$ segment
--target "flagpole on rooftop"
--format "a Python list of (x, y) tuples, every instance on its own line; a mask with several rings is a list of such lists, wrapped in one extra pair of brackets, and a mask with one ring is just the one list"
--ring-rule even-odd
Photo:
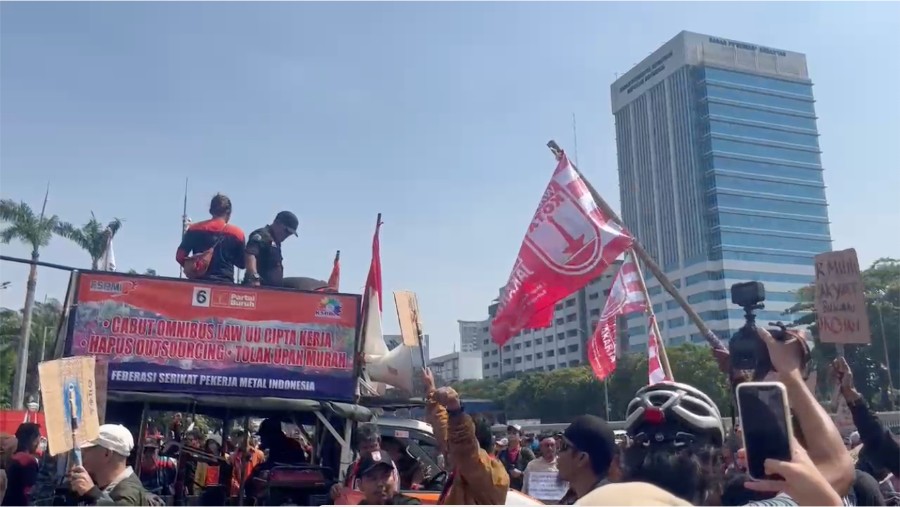
[[(644, 262), (651, 273), (655, 276), (662, 286), (682, 308), (704, 336), (711, 347), (722, 371), (728, 374), (728, 370), (725, 361), (727, 357), (727, 349), (719, 338), (715, 335), (698, 314), (688, 303), (654, 260), (635, 237), (632, 248), (637, 257)], [(627, 230), (622, 220), (613, 210), (575, 165), (570, 163), (574, 171), (579, 175), (603, 213), (621, 228)], [(563, 151), (553, 139), (546, 144), (558, 160), (564, 155)]]
[[(181, 232), (183, 237), (187, 230), (188, 226), (187, 206), (188, 196), (188, 178), (186, 178), (185, 181), (183, 207), (182, 223)], [(179, 278), (183, 278), (183, 267), (179, 267)]]

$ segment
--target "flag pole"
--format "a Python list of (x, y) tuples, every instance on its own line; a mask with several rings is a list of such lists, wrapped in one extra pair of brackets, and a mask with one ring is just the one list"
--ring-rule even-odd
[[(644, 262), (650, 272), (655, 276), (662, 286), (673, 298), (686, 313), (699, 330), (713, 350), (715, 356), (723, 373), (728, 374), (729, 370), (727, 363), (727, 349), (719, 338), (715, 335), (698, 314), (688, 303), (658, 265), (635, 237), (632, 248), (637, 257)], [(623, 229), (627, 230), (623, 222), (591, 184), (580, 172), (574, 164), (573, 169), (578, 173), (597, 204), (606, 216)], [(554, 140), (550, 140), (547, 145), (558, 161), (563, 155), (563, 151)]]
[[(367, 280), (365, 289), (363, 295), (361, 307), (361, 313), (362, 324), (360, 327), (360, 335), (357, 341), (356, 352), (356, 362), (354, 376), (357, 380), (356, 401), (358, 402), (361, 397), (360, 381), (362, 380), (365, 359), (364, 355), (365, 347), (365, 339), (368, 328), (368, 312), (372, 310), (369, 307), (368, 296), (369, 286)], [(380, 226), (383, 225), (382, 220), (382, 214), (378, 212), (376, 220), (376, 232), (379, 236), (379, 264), (380, 262)], [(371, 262), (370, 264), (370, 273), (371, 271)]]
[[(182, 226), (181, 230), (183, 238), (187, 230), (187, 223), (188, 219), (187, 212), (188, 190), (188, 177), (185, 180), (184, 194), (183, 205)], [(179, 278), (183, 278), (183, 266), (180, 266), (179, 271)]]
[[(651, 321), (653, 324), (653, 332), (657, 338), (657, 343), (659, 347), (659, 352), (664, 372), (667, 378), (673, 381), (675, 381), (671, 368), (665, 346), (665, 342), (661, 334), (646, 284), (641, 267), (639, 262), (635, 262), (635, 269), (638, 276), (639, 282), (647, 307), (648, 312), (652, 318)], [(635, 255), (633, 249), (631, 249), (632, 255)]]

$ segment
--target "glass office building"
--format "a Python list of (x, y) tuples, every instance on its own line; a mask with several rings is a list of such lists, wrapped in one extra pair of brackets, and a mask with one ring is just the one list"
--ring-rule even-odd
[[(619, 79), (611, 87), (612, 110), (615, 117), (621, 201), (623, 220), (707, 323), (719, 336), (728, 336), (744, 324), (743, 310), (731, 304), (729, 289), (733, 283), (751, 280), (763, 281), (767, 292), (766, 309), (757, 313), (760, 324), (787, 319), (780, 313), (796, 301), (796, 290), (813, 282), (813, 256), (832, 249), (812, 88), (804, 54), (683, 31)], [(668, 294), (651, 277), (648, 286), (664, 339), (673, 346), (687, 341), (703, 342), (703, 338)], [(629, 347), (642, 351), (646, 346), (646, 319), (637, 315), (628, 320)]]

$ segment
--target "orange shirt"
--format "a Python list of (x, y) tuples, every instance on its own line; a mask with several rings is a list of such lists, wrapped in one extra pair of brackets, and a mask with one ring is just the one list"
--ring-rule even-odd
[[(242, 477), (245, 482), (254, 468), (265, 460), (265, 454), (258, 449), (253, 448), (249, 448), (246, 453), (241, 450), (236, 451), (231, 455), (232, 471), (233, 469), (231, 484), (231, 496), (237, 496), (240, 492)], [(241, 475), (243, 470), (243, 478)]]

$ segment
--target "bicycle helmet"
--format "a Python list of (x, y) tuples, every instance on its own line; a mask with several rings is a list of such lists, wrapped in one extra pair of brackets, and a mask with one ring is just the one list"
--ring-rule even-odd
[(715, 404), (707, 395), (690, 385), (666, 381), (641, 388), (627, 407), (625, 426), (627, 435), (638, 443), (646, 445), (683, 445), (695, 441), (704, 441), (720, 447), (723, 443), (725, 432), (720, 412)]

